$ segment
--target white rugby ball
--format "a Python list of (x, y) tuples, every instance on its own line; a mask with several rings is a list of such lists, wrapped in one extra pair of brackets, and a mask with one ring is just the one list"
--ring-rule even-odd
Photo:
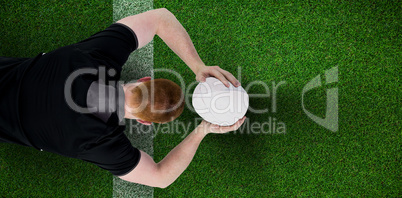
[(203, 119), (213, 124), (216, 124), (222, 126), (229, 126), (234, 124), (246, 114), (249, 104), (249, 98), (247, 92), (240, 86), (235, 88), (230, 82), (230, 88), (226, 87), (221, 81), (213, 77), (208, 77), (205, 82), (199, 83), (196, 87), (193, 93), (192, 98), (192, 103), (195, 110)]

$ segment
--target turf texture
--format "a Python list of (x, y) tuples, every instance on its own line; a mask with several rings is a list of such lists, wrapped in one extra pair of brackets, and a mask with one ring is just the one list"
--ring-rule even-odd
[[(174, 13), (188, 31), (202, 59), (209, 65), (218, 65), (236, 75), (245, 88), (257, 79), (269, 85), (271, 95), (261, 98), (250, 98), (251, 106), (258, 109), (269, 108), (267, 113), (247, 113), (250, 125), (244, 129), (224, 135), (208, 135), (201, 145), (192, 163), (179, 179), (166, 189), (155, 189), (154, 197), (259, 197), (276, 196), (395, 197), (401, 196), (400, 172), (401, 142), (400, 110), (401, 24), (401, 4), (397, 1), (355, 1), (351, 2), (333, 1), (320, 2), (312, 1), (302, 3), (278, 1), (164, 1), (158, 0), (154, 2), (155, 7), (165, 7)], [(112, 21), (112, 1), (7, 1), (1, 0), (0, 5), (0, 56), (28, 57), (79, 41), (107, 27)], [(0, 196), (5, 197), (111, 197), (113, 188), (111, 175), (95, 166), (85, 162), (15, 145), (2, 145), (0, 147)], [(325, 115), (325, 88), (339, 87), (339, 131), (332, 132), (316, 124), (306, 116), (301, 107), (301, 92), (305, 84), (320, 73), (337, 66), (339, 70), (339, 82), (313, 91), (305, 96), (305, 107), (320, 118)], [(180, 60), (160, 39), (155, 38), (155, 68), (169, 68), (183, 75), (187, 86), (193, 82), (195, 77)], [(154, 125), (156, 135), (154, 153), (156, 162), (160, 160), (190, 131), (179, 127), (177, 131), (165, 130), (167, 125)], [(264, 133), (251, 133), (251, 124), (274, 121), (286, 124), (285, 132), (272, 131)], [(192, 129), (199, 120), (193, 120), (198, 116), (187, 107), (178, 121)], [(286, 82), (277, 89), (277, 111), (272, 111), (272, 83), (277, 83)], [(250, 86), (249, 93), (265, 93), (264, 87), (258, 85)], [(178, 81), (174, 76), (155, 72), (155, 78), (162, 77)], [(126, 75), (127, 80), (135, 76)], [(242, 75), (237, 74), (240, 66)]]
[[(203, 61), (208, 65), (217, 65), (234, 74), (248, 90), (249, 94), (266, 94), (265, 86), (251, 83), (258, 80), (268, 85), (270, 96), (250, 98), (250, 106), (256, 109), (269, 108), (266, 113), (246, 113), (248, 125), (243, 129), (223, 135), (209, 134), (202, 142), (192, 163), (176, 182), (165, 189), (155, 189), (154, 197), (292, 197), (299, 196), (318, 197), (401, 197), (400, 161), (401, 157), (401, 99), (400, 71), (401, 67), (401, 4), (397, 1), (296, 1), (240, 1), (154, 0), (154, 8), (165, 7), (172, 12), (188, 31)], [(325, 71), (338, 66), (338, 82), (315, 89), (305, 95), (305, 108), (319, 117), (325, 117), (326, 89), (337, 87), (339, 95), (339, 131), (333, 132), (315, 123), (304, 113), (301, 103), (302, 89), (312, 79), (318, 75), (324, 76)], [(175, 129), (178, 124), (155, 125), (154, 154), (156, 162), (160, 160), (186, 136), (199, 122), (197, 114), (191, 111), (191, 96), (187, 106), (177, 122), (183, 124)], [(195, 75), (186, 66), (160, 39), (155, 38), (154, 71), (159, 68), (168, 68), (179, 73), (183, 77), (188, 98), (194, 88)], [(271, 119), (271, 125), (285, 125), (285, 130), (252, 130), (252, 123), (268, 123)], [(155, 72), (155, 78), (166, 78), (181, 83), (175, 75)], [(273, 96), (273, 83), (277, 84), (284, 82), (277, 90), (275, 100)], [(271, 106), (276, 99), (276, 112)]]

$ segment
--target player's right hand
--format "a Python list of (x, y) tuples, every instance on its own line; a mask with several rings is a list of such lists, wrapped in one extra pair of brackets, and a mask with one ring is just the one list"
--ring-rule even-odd
[(214, 124), (211, 123), (204, 120), (203, 120), (199, 126), (202, 131), (207, 134), (210, 133), (226, 133), (228, 132), (237, 130), (244, 122), (246, 118), (246, 116), (244, 116), (244, 117), (240, 119), (234, 124), (230, 126), (221, 126)]

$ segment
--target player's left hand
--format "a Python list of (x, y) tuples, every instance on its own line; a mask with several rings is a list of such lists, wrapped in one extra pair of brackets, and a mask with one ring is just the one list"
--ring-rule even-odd
[(240, 86), (240, 82), (229, 72), (220, 68), (219, 66), (203, 66), (199, 68), (196, 73), (196, 80), (200, 82), (205, 82), (205, 79), (208, 77), (214, 77), (218, 79), (227, 87), (231, 86), (230, 85), (229, 82), (233, 84), (236, 87)]
[(200, 130), (206, 134), (213, 133), (217, 133), (221, 134), (236, 130), (245, 122), (246, 118), (246, 116), (244, 116), (244, 117), (238, 120), (237, 122), (230, 126), (220, 126), (216, 124), (213, 124), (204, 120), (201, 122), (199, 126), (198, 126)]

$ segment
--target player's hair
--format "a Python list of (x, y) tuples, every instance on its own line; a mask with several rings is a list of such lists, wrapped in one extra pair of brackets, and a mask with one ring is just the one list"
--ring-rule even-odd
[(153, 79), (155, 80), (146, 81), (135, 87), (131, 89), (132, 96), (126, 104), (131, 108), (136, 109), (136, 111), (132, 113), (134, 116), (142, 120), (157, 123), (164, 123), (172, 121), (180, 116), (184, 108), (184, 95), (180, 86), (173, 82), (167, 79)]

